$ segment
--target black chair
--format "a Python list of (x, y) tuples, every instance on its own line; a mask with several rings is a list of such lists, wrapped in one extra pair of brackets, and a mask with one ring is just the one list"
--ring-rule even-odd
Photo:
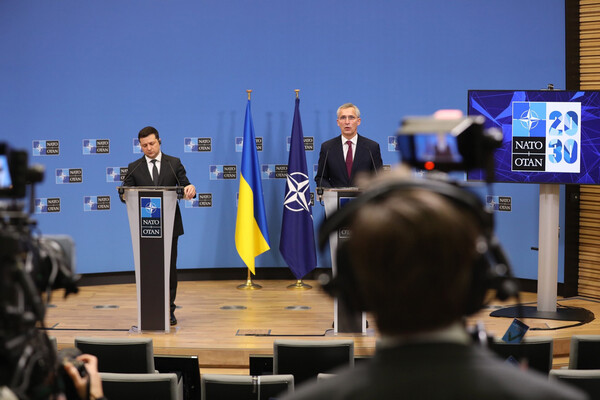
[(100, 373), (104, 393), (105, 397), (111, 400), (146, 400), (150, 399), (173, 400), (183, 400), (183, 385), (178, 379), (177, 375), (173, 373), (161, 374), (163, 373)]
[(197, 400), (200, 398), (201, 392), (199, 365), (197, 356), (185, 355), (154, 355), (154, 361), (156, 370), (160, 373), (176, 373), (183, 381), (183, 400)]
[(570, 345), (569, 368), (570, 370), (581, 369), (600, 369), (600, 335), (573, 335), (571, 338)]
[(273, 399), (293, 391), (294, 389), (294, 377), (291, 375), (272, 375), (260, 376), (238, 375), (212, 374), (203, 374), (201, 377), (201, 400), (266, 400)]
[(354, 344), (353, 340), (324, 340), (320, 341), (304, 340), (288, 340), (280, 339), (274, 341), (274, 349), (273, 374), (293, 374), (296, 386), (310, 379), (317, 377), (319, 373), (327, 373), (338, 367), (345, 366), (354, 366)]
[(495, 340), (489, 344), (490, 349), (505, 360), (512, 356), (521, 364), (526, 363), (528, 368), (536, 370), (546, 374), (552, 369), (553, 351), (553, 339), (544, 337), (532, 337), (526, 338), (520, 343), (507, 343), (500, 340)]
[(152, 373), (156, 372), (155, 370), (152, 338), (107, 338), (75, 337), (75, 347), (79, 349), (82, 353), (92, 354), (98, 358), (98, 366), (99, 372), (126, 373)]
[(576, 387), (587, 393), (590, 397), (590, 399), (600, 399), (600, 369), (570, 370), (572, 369), (555, 369), (550, 371), (550, 377), (557, 379), (563, 382)]

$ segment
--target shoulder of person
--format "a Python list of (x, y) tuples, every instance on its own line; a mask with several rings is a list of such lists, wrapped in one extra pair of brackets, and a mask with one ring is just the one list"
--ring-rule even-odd
[(359, 134), (358, 135), (358, 141), (359, 141), (364, 144), (376, 146), (379, 146), (379, 143), (371, 139), (370, 139), (363, 135)]
[(162, 153), (162, 158), (163, 156), (164, 160), (177, 163), (181, 162), (179, 158), (177, 157), (168, 155), (164, 153)]
[(128, 164), (128, 168), (130, 168), (130, 169), (141, 163), (143, 163), (147, 160), (145, 160), (145, 156), (142, 156), (142, 157), (135, 160)]

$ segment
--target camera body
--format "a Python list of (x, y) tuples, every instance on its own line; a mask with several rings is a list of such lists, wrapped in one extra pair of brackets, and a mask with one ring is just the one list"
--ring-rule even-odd
[(37, 222), (31, 218), (32, 211), (26, 212), (26, 196), (30, 194), (30, 210), (33, 210), (34, 185), (43, 180), (43, 168), (27, 166), (27, 151), (13, 150), (5, 143), (0, 143), (0, 386), (6, 386), (19, 398), (47, 398), (52, 393), (57, 393), (56, 384), (60, 377), (57, 373), (63, 367), (58, 365), (56, 352), (44, 329), (45, 305), (42, 295), (46, 294), (48, 302), (52, 289), (65, 289), (65, 295), (77, 292), (78, 277), (75, 273), (74, 241), (66, 236), (45, 236), (37, 231)]
[(455, 113), (449, 117), (430, 116), (424, 117), (407, 117), (403, 119), (397, 133), (397, 141), (403, 162), (413, 167), (428, 171), (450, 172), (455, 171), (467, 171), (475, 169), (484, 169), (486, 173), (486, 180), (489, 182), (493, 180), (493, 152), (502, 145), (502, 134), (499, 129), (484, 129), (485, 116), (463, 117), (461, 113)]

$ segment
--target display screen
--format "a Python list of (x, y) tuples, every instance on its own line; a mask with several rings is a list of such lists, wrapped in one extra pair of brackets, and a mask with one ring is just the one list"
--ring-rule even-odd
[[(600, 91), (559, 91), (541, 90), (535, 91), (513, 90), (469, 90), (468, 95), (468, 115), (482, 115), (486, 117), (486, 128), (495, 127), (501, 129), (503, 136), (502, 146), (494, 153), (496, 182), (552, 183), (579, 184), (600, 184)], [(470, 180), (485, 180), (484, 171), (469, 171), (466, 178)]]
[(7, 157), (5, 154), (0, 154), (0, 189), (8, 189), (12, 187), (12, 183)]

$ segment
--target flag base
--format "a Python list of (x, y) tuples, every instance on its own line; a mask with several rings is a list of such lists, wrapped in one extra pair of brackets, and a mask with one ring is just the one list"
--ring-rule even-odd
[(287, 289), (294, 290), (307, 290), (312, 289), (312, 286), (304, 283), (302, 280), (297, 280), (294, 284), (287, 286)]

